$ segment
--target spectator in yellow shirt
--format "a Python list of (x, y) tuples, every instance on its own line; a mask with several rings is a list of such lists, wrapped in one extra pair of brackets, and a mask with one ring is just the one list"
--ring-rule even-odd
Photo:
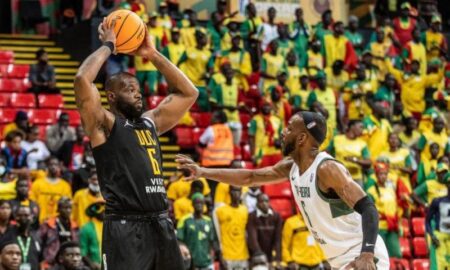
[(413, 117), (408, 117), (403, 120), (405, 129), (399, 135), (399, 137), (402, 143), (405, 147), (411, 148), (415, 148), (418, 141), (421, 136), (420, 132), (417, 130), (418, 124), (417, 120)]
[[(181, 170), (179, 175), (176, 176), (176, 180), (170, 184), (167, 190), (167, 197), (171, 200), (175, 201), (178, 199), (189, 196), (189, 194), (192, 194), (191, 189), (191, 183), (194, 181), (187, 181), (184, 179), (190, 175), (190, 171), (186, 170)], [(208, 197), (210, 195), (211, 191), (211, 190), (206, 179), (202, 177), (201, 177), (196, 180), (203, 182), (203, 195)]]
[(350, 77), (347, 71), (344, 70), (344, 62), (341, 60), (336, 60), (331, 67), (328, 67), (324, 70), (327, 77), (327, 86), (331, 87), (335, 92), (336, 93), (340, 93), (342, 90), (346, 82), (349, 81)]
[(57, 216), (57, 205), (60, 198), (65, 197), (72, 198), (72, 193), (70, 185), (64, 180), (60, 178), (61, 170), (59, 160), (55, 157), (50, 157), (47, 161), (47, 176), (43, 178), (36, 179), (31, 186), (31, 190), (30, 199), (35, 201), (38, 205), (40, 209), (39, 220), (40, 223), (44, 222), (46, 219), (53, 218)]
[[(198, 25), (197, 17), (197, 13), (194, 10), (190, 9), (189, 10), (185, 10), (185, 13), (188, 17), (188, 19), (185, 23), (189, 24), (187, 25), (181, 25), (180, 28), (180, 32), (181, 42), (186, 48), (186, 49), (195, 47), (198, 45), (198, 41), (196, 38), (196, 33), (199, 29), (203, 32), (205, 31), (204, 28)], [(205, 38), (206, 40), (206, 35)]]
[(384, 118), (388, 115), (389, 110), (387, 102), (381, 102), (377, 101), (371, 105), (372, 114), (368, 115), (363, 119), (364, 131), (364, 137), (367, 142), (371, 156), (372, 161), (376, 160), (381, 152), (388, 149), (388, 135), (392, 132), (392, 128), (388, 120)]
[(300, 213), (299, 213), (285, 220), (282, 232), (282, 261), (287, 264), (287, 270), (306, 269), (315, 269), (313, 270), (322, 269), (321, 264), (325, 261), (325, 257), (319, 244), (315, 241), (313, 236), (309, 232), (305, 222)]
[(263, 94), (267, 94), (269, 88), (277, 84), (276, 75), (284, 66), (285, 57), (279, 52), (279, 44), (277, 40), (272, 40), (269, 44), (269, 49), (268, 47), (269, 52), (265, 52), (262, 56), (261, 71), (261, 76), (263, 80), (262, 90)]
[(16, 115), (15, 116), (14, 122), (10, 123), (5, 126), (4, 126), (2, 134), (5, 136), (10, 132), (15, 130), (19, 130), (23, 135), (27, 134), (28, 130), (31, 126), (31, 125), (28, 120), (28, 116), (26, 112), (22, 111), (17, 111)]
[(86, 213), (86, 209), (92, 204), (103, 200), (102, 196), (100, 192), (100, 188), (98, 180), (97, 173), (95, 169), (91, 169), (90, 175), (88, 181), (88, 187), (77, 191), (74, 196), (73, 203), (73, 212), (72, 210), (73, 219), (78, 225), (80, 228), (90, 221), (90, 217)]
[(246, 227), (248, 219), (248, 212), (246, 207), (240, 203), (241, 199), (242, 188), (240, 187), (230, 186), (231, 205), (224, 205), (217, 208), (214, 213), (214, 222), (216, 227), (216, 231), (220, 242), (223, 258), (228, 269), (248, 269), (249, 267), (248, 261), (249, 255), (246, 239)]
[[(175, 201), (173, 205), (174, 212), (175, 218), (178, 221), (185, 216), (189, 214), (193, 214), (194, 213), (194, 209), (193, 204), (191, 198), (192, 195), (198, 192), (203, 194), (204, 187), (202, 182), (197, 180), (198, 181), (193, 181), (191, 184), (190, 192), (189, 196), (185, 197), (182, 197), (176, 200)], [(206, 207), (205, 205), (204, 212), (206, 212)]]
[(432, 130), (428, 130), (424, 131), (418, 142), (417, 147), (421, 154), (421, 159), (429, 159), (431, 155), (426, 146), (436, 142), (439, 146), (439, 152), (438, 156), (447, 155), (450, 153), (450, 146), (447, 133), (445, 129), (445, 124), (444, 119), (440, 116), (436, 115), (433, 121), (433, 126)]
[(177, 27), (175, 27), (171, 29), (171, 41), (168, 45), (163, 48), (162, 53), (165, 57), (169, 59), (173, 64), (177, 65), (181, 57), (184, 53), (186, 49), (186, 48), (180, 41), (180, 29)]

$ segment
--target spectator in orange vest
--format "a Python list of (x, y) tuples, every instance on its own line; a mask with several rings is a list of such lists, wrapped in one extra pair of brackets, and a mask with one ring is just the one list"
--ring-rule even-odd
[(227, 119), (226, 115), (222, 110), (214, 112), (211, 120), (211, 124), (203, 133), (200, 138), (200, 147), (203, 148), (201, 162), (202, 166), (209, 167), (228, 167), (234, 158), (233, 148), (233, 138), (231, 130), (227, 124), (226, 125)]

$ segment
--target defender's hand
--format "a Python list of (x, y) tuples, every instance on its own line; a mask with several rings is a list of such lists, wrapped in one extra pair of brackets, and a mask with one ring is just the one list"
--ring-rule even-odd
[(189, 157), (181, 154), (177, 154), (175, 160), (178, 164), (178, 169), (183, 169), (188, 170), (192, 173), (187, 177), (186, 176), (185, 181), (194, 180), (202, 176), (202, 168)]

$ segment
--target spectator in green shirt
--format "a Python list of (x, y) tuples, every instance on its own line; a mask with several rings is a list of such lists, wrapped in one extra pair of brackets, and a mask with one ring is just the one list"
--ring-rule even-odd
[(443, 163), (438, 163), (434, 177), (417, 186), (411, 196), (414, 201), (421, 206), (428, 207), (432, 200), (436, 198), (446, 196), (448, 191), (445, 182), (445, 176), (448, 172), (448, 165)]
[(81, 254), (85, 261), (89, 265), (90, 269), (96, 270), (101, 268), (101, 248), (103, 225), (104, 214), (105, 208), (105, 204), (102, 200), (91, 204), (86, 210), (87, 216), (91, 217), (91, 221), (85, 224), (80, 230), (80, 242)]
[(216, 256), (221, 257), (218, 242), (213, 223), (210, 217), (202, 214), (205, 202), (203, 194), (197, 192), (193, 194), (191, 198), (194, 206), (194, 214), (188, 215), (179, 220), (177, 227), (177, 238), (188, 247), (191, 253), (194, 267), (204, 269), (214, 269), (213, 264), (213, 260), (211, 257), (211, 251), (214, 250)]

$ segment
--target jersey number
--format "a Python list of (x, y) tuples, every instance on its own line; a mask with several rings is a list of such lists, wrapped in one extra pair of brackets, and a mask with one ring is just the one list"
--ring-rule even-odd
[(307, 219), (310, 226), (311, 227), (313, 227), (309, 216), (306, 210), (304, 201), (301, 201), (301, 206), (306, 217), (306, 219)]
[(149, 156), (150, 162), (152, 166), (154, 173), (154, 174), (159, 175), (161, 174), (159, 165), (158, 161), (154, 158), (154, 153), (155, 155), (156, 151), (154, 148), (148, 148), (147, 151)]

